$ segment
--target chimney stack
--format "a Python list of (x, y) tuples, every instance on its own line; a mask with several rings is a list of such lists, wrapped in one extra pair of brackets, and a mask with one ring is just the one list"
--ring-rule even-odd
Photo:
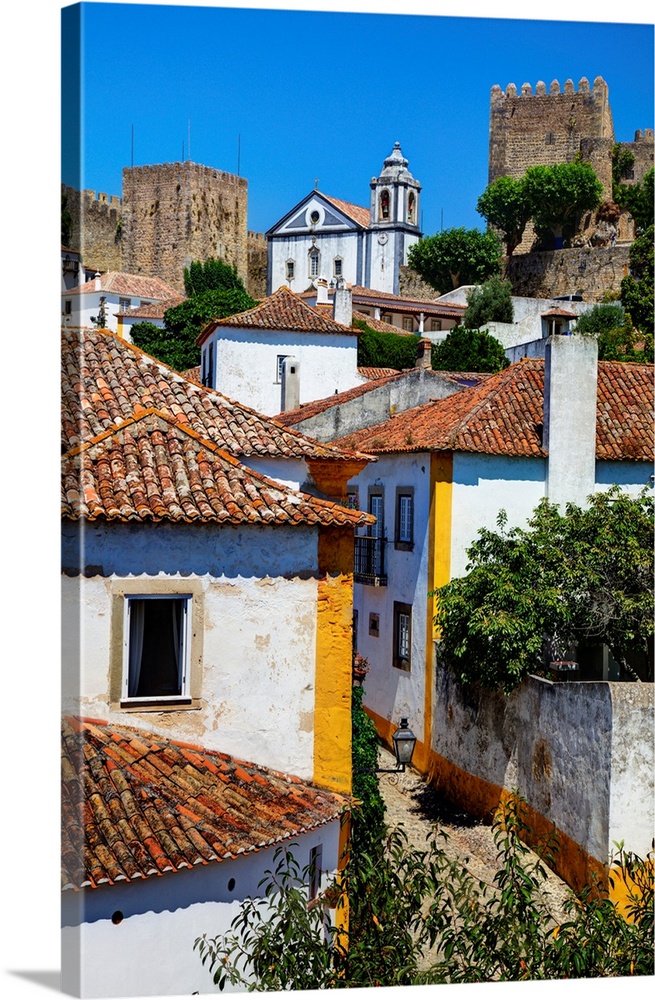
[(329, 304), (328, 291), (328, 283), (326, 278), (321, 277), (316, 280), (315, 285), (317, 292), (316, 305), (324, 304)]
[(587, 498), (595, 489), (597, 386), (598, 345), (596, 338), (577, 334), (563, 333), (549, 336), (546, 345), (544, 380), (544, 410), (543, 443), (548, 454), (546, 495), (551, 502), (561, 505), (570, 502), (582, 507), (587, 507)]
[(101, 275), (100, 272), (96, 272), (94, 276), (95, 287), (95, 291), (101, 291), (102, 289)]
[(342, 278), (338, 278), (334, 294), (333, 317), (335, 321), (348, 327), (352, 327), (352, 290), (346, 286), (346, 281)]
[(432, 369), (431, 353), (432, 343), (428, 338), (423, 338), (419, 340), (417, 347), (417, 351), (416, 366), (419, 368), (428, 369)]

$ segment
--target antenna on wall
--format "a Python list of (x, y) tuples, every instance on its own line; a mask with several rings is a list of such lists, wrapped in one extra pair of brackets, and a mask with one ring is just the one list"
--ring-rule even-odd
[(443, 207), (441, 210), (441, 226), (440, 231), (443, 232)]

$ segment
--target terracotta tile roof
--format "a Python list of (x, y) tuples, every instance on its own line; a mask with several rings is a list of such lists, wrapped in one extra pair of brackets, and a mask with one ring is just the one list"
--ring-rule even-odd
[[(382, 369), (371, 369), (375, 371), (388, 373), (339, 393), (335, 393), (322, 399), (309, 402), (294, 410), (286, 411), (276, 416), (276, 421), (287, 426), (292, 426), (336, 406), (357, 398), (394, 381), (406, 377), (408, 373), (417, 369), (408, 369), (401, 371)], [(426, 369), (426, 378), (445, 379), (460, 386), (476, 385), (489, 376), (484, 374), (472, 375), (468, 373), (450, 373)], [(360, 373), (370, 369), (357, 369)]]
[(369, 380), (378, 380), (387, 376), (398, 374), (398, 370), (391, 368), (370, 367), (364, 366), (359, 366), (357, 370), (360, 375)]
[(202, 384), (201, 381), (201, 369), (200, 364), (184, 371), (180, 373), (185, 379), (197, 382), (198, 384)]
[(377, 331), (387, 333), (391, 333), (402, 336), (414, 335), (413, 332), (406, 331), (382, 320), (378, 320), (371, 316), (353, 309), (353, 320), (359, 320), (364, 322), (371, 328)]
[[(524, 359), (473, 387), (443, 399), (425, 404), (397, 415), (385, 422), (342, 438), (335, 442), (343, 447), (356, 448), (372, 453), (431, 450), (472, 452), (512, 456), (542, 456), (546, 454), (541, 444), (540, 429), (543, 418), (544, 363), (542, 359)], [(598, 366), (598, 391), (596, 457), (601, 460), (653, 461), (653, 366), (601, 361)]]
[(62, 333), (62, 451), (66, 452), (144, 411), (154, 408), (168, 415), (238, 458), (256, 455), (312, 459), (343, 460), (345, 453), (332, 445), (321, 444), (212, 390), (190, 381), (126, 341), (107, 331), (64, 329)]
[[(163, 300), (178, 297), (176, 290), (159, 278), (113, 271), (101, 275), (100, 282), (102, 291), (125, 295)], [(95, 278), (81, 285), (67, 291), (65, 295), (95, 293)]]
[(121, 310), (116, 313), (117, 316), (142, 319), (163, 319), (165, 313), (168, 309), (176, 307), (186, 300), (185, 296), (176, 294), (160, 301), (147, 304), (125, 310)]
[(263, 768), (202, 747), (171, 740), (135, 728), (69, 717), (62, 720), (62, 889), (78, 889), (161, 875), (244, 855), (297, 836), (338, 818), (350, 804), (347, 798), (320, 789), (297, 778)]
[(218, 327), (228, 327), (277, 330), (325, 334), (333, 334), (359, 336), (359, 331), (336, 322), (331, 317), (325, 316), (304, 302), (301, 297), (290, 291), (287, 286), (282, 286), (270, 296), (254, 308), (230, 317), (212, 321), (199, 336), (198, 342), (202, 343), (211, 332)]
[(368, 228), (370, 224), (370, 210), (364, 207), (356, 205), (352, 203), (326, 195), (321, 192), (322, 196), (331, 203), (343, 213), (350, 217), (354, 221), (364, 228)]
[[(423, 312), (427, 315), (457, 319), (461, 319), (466, 310), (467, 306), (451, 302), (445, 302), (438, 298), (427, 300), (404, 296), (367, 288), (362, 286), (348, 284), (353, 296), (353, 304), (370, 304), (382, 308), (386, 305), (387, 309), (395, 312), (418, 313)], [(302, 299), (311, 299), (316, 297), (316, 288), (311, 284), (305, 291), (299, 294)], [(328, 289), (328, 298), (334, 295), (333, 289)]]
[(342, 525), (352, 527), (373, 522), (368, 515), (295, 491), (249, 469), (211, 442), (176, 422), (174, 417), (153, 410), (143, 412), (65, 454), (62, 460), (62, 516), (69, 519), (152, 522), (168, 521), (189, 523)]

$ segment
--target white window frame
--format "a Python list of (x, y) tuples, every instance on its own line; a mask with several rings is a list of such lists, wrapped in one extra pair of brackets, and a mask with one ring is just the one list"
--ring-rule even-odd
[(284, 362), (289, 355), (277, 355), (276, 368), (276, 375), (275, 384), (281, 384), (283, 377), (283, 368)]
[[(121, 703), (125, 705), (191, 703), (191, 691), (190, 687), (191, 675), (191, 651), (192, 607), (193, 595), (186, 592), (180, 593), (142, 593), (126, 594), (124, 598)], [(182, 674), (179, 693), (168, 695), (155, 694), (142, 696), (129, 696), (129, 662), (132, 608), (136, 600), (151, 600), (182, 601), (182, 619), (179, 640), (180, 646), (179, 655), (182, 666)]]
[(414, 327), (413, 320), (411, 316), (404, 316), (402, 321), (403, 325), (403, 330), (406, 332), (413, 332)]
[(317, 247), (312, 247), (308, 254), (308, 265), (309, 277), (315, 278), (320, 276), (320, 252)]
[(333, 273), (334, 277), (343, 277), (343, 258), (338, 256), (334, 258), (333, 265)]
[(412, 488), (398, 488), (396, 498), (395, 548), (404, 549), (413, 549), (414, 537), (414, 492)]
[(286, 280), (290, 282), (294, 280), (295, 276), (295, 260), (287, 260), (285, 263), (285, 272)]
[(119, 311), (125, 311), (131, 308), (131, 298), (121, 297), (119, 299)]

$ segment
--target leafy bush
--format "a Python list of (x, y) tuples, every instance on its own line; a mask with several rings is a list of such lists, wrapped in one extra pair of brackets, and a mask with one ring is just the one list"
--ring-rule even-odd
[(621, 300), (624, 307), (630, 314), (634, 323), (643, 335), (651, 336), (651, 349), (654, 329), (654, 228), (652, 224), (645, 232), (634, 241), (630, 249), (630, 274), (621, 280)]
[(492, 322), (512, 323), (514, 318), (511, 283), (503, 280), (498, 276), (492, 276), (489, 280), (471, 290), (467, 302), (467, 309), (463, 319), (463, 325), (468, 329), (478, 329), (487, 323)]
[(352, 744), (353, 796), (361, 803), (353, 810), (352, 837), (352, 849), (356, 854), (379, 849), (384, 836), (384, 820), (385, 806), (379, 788), (379, 780), (375, 770), (377, 766), (379, 741), (374, 724), (364, 710), (362, 703), (364, 689), (360, 686), (354, 686), (352, 694)]
[(443, 850), (444, 834), (433, 835), (423, 851), (409, 846), (403, 828), (388, 834), (382, 856), (353, 858), (327, 897), (332, 905), (347, 896), (350, 910), (348, 931), (324, 924), (328, 913), (320, 905), (308, 908), (304, 885), (309, 873), (299, 871), (290, 847), (276, 851), (275, 866), (263, 881), (266, 904), (248, 898), (225, 936), (197, 938), (194, 946), (221, 991), (228, 984), (254, 991), (530, 980), (610, 976), (647, 976), (653, 973), (653, 858), (642, 860), (620, 849), (614, 870), (629, 887), (626, 919), (608, 897), (606, 888), (598, 882), (565, 902), (565, 919), (551, 911), (545, 886), (547, 865), (556, 849), (554, 838), (531, 854), (523, 843), (530, 835), (524, 820), (525, 803), (515, 794), (495, 816), (496, 871), (491, 883), (482, 882)]
[(456, 325), (441, 343), (432, 347), (432, 366), (433, 370), (450, 371), (483, 372), (495, 373), (502, 370), (510, 364), (501, 343), (487, 332)]
[(392, 368), (398, 371), (415, 367), (416, 363), (418, 342), (420, 338), (415, 335), (403, 335), (377, 331), (368, 326), (365, 321), (355, 319), (353, 325), (362, 331), (358, 339), (358, 357), (357, 362), (359, 366), (370, 367)]
[(438, 234), (424, 238), (409, 248), (408, 263), (420, 276), (441, 294), (463, 285), (477, 284), (483, 282), (493, 275), (501, 272), (502, 246), (494, 231), (483, 232), (479, 229), (449, 228)]
[(613, 303), (605, 303), (594, 306), (589, 312), (582, 315), (576, 325), (576, 332), (597, 335), (599, 360), (610, 361), (626, 361), (642, 363), (653, 363), (653, 337), (644, 337), (644, 346), (637, 349), (638, 334), (633, 325), (630, 314), (626, 312), (621, 304)]
[(191, 298), (213, 290), (228, 290), (237, 289), (246, 294), (246, 290), (235, 266), (231, 267), (220, 259), (210, 258), (205, 261), (193, 261), (188, 268), (184, 268), (184, 283), (187, 296)]

